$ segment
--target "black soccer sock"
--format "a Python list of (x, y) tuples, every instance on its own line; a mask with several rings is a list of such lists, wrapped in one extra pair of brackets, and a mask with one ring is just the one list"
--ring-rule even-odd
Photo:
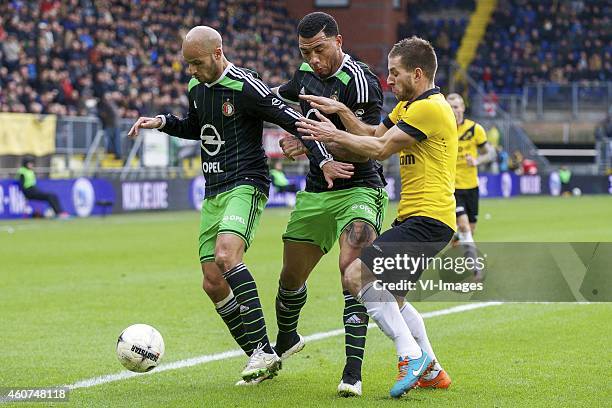
[(296, 290), (290, 290), (283, 288), (279, 281), (279, 287), (276, 299), (276, 313), (278, 329), (278, 335), (276, 348), (281, 354), (294, 344), (288, 344), (297, 337), (297, 328), (300, 312), (307, 299), (307, 289), (306, 284)]
[(253, 350), (260, 344), (263, 346), (263, 350), (267, 353), (273, 353), (267, 334), (266, 327), (261, 304), (259, 298), (255, 281), (245, 265), (242, 262), (223, 274), (223, 275), (231, 288), (239, 306), (239, 310), (246, 333)]
[(227, 326), (231, 334), (237, 343), (249, 357), (252, 353), (253, 349), (246, 332), (241, 316), (238, 304), (234, 295), (231, 293), (231, 299), (221, 307), (216, 308), (217, 313), (219, 314)]
[(347, 290), (343, 291), (345, 303), (343, 319), (345, 331), (345, 343), (346, 363), (343, 375), (350, 373), (353, 378), (361, 380), (361, 368), (363, 360), (369, 318), (366, 308), (355, 299)]

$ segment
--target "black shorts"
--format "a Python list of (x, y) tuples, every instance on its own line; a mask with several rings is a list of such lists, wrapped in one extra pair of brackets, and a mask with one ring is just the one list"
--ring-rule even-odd
[(431, 258), (436, 256), (450, 241), (454, 233), (453, 229), (442, 222), (432, 218), (421, 216), (415, 216), (398, 223), (397, 221), (393, 223), (392, 228), (383, 233), (369, 246), (364, 249), (359, 258), (376, 276), (385, 281), (396, 281), (400, 279), (416, 282), (425, 268), (419, 267), (406, 270), (384, 271), (379, 275), (376, 270), (376, 264), (382, 265), (381, 258), (411, 257), (418, 258)]
[(468, 217), (470, 223), (476, 223), (478, 218), (479, 206), (479, 189), (480, 188), (476, 187), (471, 189), (456, 189), (454, 194), (456, 201), (456, 215), (457, 217), (461, 215), (466, 214)]

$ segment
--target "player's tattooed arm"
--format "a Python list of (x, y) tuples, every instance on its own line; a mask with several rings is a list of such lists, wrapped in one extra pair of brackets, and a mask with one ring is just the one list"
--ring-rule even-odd
[(344, 126), (348, 132), (357, 135), (373, 136), (378, 126), (367, 124), (362, 121), (343, 103), (330, 98), (312, 95), (299, 95), (300, 98), (309, 102), (312, 107), (326, 114), (337, 114), (340, 118)]

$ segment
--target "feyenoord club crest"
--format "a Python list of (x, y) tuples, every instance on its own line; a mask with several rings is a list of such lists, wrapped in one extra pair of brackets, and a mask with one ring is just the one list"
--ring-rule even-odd
[(235, 109), (233, 105), (228, 101), (226, 101), (222, 106), (222, 111), (225, 116), (228, 117), (232, 116), (235, 112)]

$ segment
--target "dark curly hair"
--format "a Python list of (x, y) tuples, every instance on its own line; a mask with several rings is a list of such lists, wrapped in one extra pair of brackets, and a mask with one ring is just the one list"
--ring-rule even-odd
[(312, 38), (322, 30), (327, 37), (331, 37), (340, 34), (336, 20), (329, 14), (322, 12), (314, 12), (307, 15), (299, 22), (297, 32), (298, 30), (298, 35), (304, 38)]

